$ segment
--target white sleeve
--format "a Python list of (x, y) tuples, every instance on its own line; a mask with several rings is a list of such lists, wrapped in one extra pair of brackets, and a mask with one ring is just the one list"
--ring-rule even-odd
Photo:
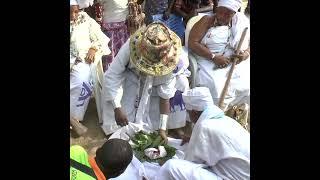
[(90, 33), (91, 47), (96, 49), (99, 54), (103, 55), (107, 55), (111, 53), (110, 48), (109, 50), (108, 44), (110, 40), (106, 35), (102, 32), (101, 27), (95, 20), (90, 17), (89, 16), (90, 27), (89, 25)]
[(176, 86), (176, 78), (175, 76), (171, 78), (166, 82), (166, 83), (158, 85), (156, 88), (157, 88), (157, 92), (160, 97), (164, 99), (169, 99), (173, 97), (176, 91), (175, 84)]
[(198, 121), (195, 125), (193, 130), (191, 136), (186, 153), (184, 159), (192, 162), (209, 165), (210, 166), (214, 166), (220, 159), (222, 157), (220, 152), (218, 152), (214, 149), (220, 149), (219, 147), (215, 147), (216, 143), (211, 143), (217, 141), (214, 136), (212, 138), (210, 131), (210, 127), (207, 127), (202, 124)]
[(123, 81), (125, 80), (125, 71), (130, 59), (130, 52), (129, 43), (130, 39), (128, 39), (126, 43), (121, 47), (117, 55), (114, 59), (110, 65), (110, 66), (104, 75), (104, 82), (105, 100), (108, 101), (114, 101), (112, 102), (115, 106), (119, 106), (122, 98), (123, 89), (122, 88)]

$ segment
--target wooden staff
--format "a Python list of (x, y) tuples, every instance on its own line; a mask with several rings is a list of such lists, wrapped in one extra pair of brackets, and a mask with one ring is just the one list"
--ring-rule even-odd
[[(235, 66), (236, 65), (238, 60), (240, 59), (238, 58), (234, 58), (233, 62), (226, 81), (220, 97), (219, 106), (222, 110), (224, 108), (222, 107), (224, 102), (225, 97), (229, 86), (230, 82)], [(240, 41), (237, 47), (236, 54), (237, 55), (239, 55), (241, 46), (242, 46), (242, 44), (248, 29), (248, 27), (246, 27), (243, 31), (241, 36)]]

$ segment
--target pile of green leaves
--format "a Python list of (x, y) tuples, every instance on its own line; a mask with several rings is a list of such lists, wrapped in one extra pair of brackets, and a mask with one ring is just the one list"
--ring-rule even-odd
[[(140, 131), (134, 135), (135, 136), (131, 138), (132, 143), (131, 145), (133, 149), (135, 157), (139, 159), (142, 162), (146, 161), (149, 162), (153, 162), (161, 164), (165, 163), (165, 162), (173, 157), (176, 153), (176, 148), (170, 146), (166, 144), (164, 144), (164, 142), (157, 132), (155, 132), (148, 134), (141, 131)], [(155, 159), (154, 160), (149, 158), (145, 155), (144, 150), (148, 148), (158, 148), (158, 146), (164, 146), (167, 152), (166, 156), (161, 158)]]

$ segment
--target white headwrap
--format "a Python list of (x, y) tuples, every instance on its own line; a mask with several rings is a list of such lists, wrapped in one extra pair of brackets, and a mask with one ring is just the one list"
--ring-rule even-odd
[(185, 105), (185, 106), (187, 110), (191, 110), (204, 111), (207, 106), (211, 106), (214, 104), (212, 98), (210, 91), (207, 87), (195, 87), (195, 88), (185, 91), (182, 95)]
[(80, 10), (81, 9), (86, 8), (92, 5), (93, 5), (93, 0), (70, 0), (70, 6), (73, 5), (79, 5)]
[(216, 7), (218, 7), (222, 6), (234, 11), (235, 12), (237, 12), (242, 5), (242, 0), (219, 0), (218, 2), (218, 6)]
[(70, 6), (74, 5), (78, 5), (78, 4), (77, 0), (70, 0)]

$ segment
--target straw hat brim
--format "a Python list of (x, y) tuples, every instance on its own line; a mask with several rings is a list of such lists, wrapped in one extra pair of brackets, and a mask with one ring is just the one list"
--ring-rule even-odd
[[(139, 47), (140, 44), (144, 33), (146, 29), (146, 27), (137, 30), (130, 38), (130, 59), (131, 61), (139, 71), (152, 76), (163, 76), (168, 74), (172, 72), (176, 67), (178, 63), (180, 54), (182, 49), (180, 38), (173, 32), (170, 29), (170, 36), (173, 42), (173, 44), (168, 54), (164, 57), (157, 63), (150, 63), (150, 60), (147, 59), (142, 55), (141, 50)], [(163, 58), (168, 58), (169, 60), (167, 64), (164, 64)]]

